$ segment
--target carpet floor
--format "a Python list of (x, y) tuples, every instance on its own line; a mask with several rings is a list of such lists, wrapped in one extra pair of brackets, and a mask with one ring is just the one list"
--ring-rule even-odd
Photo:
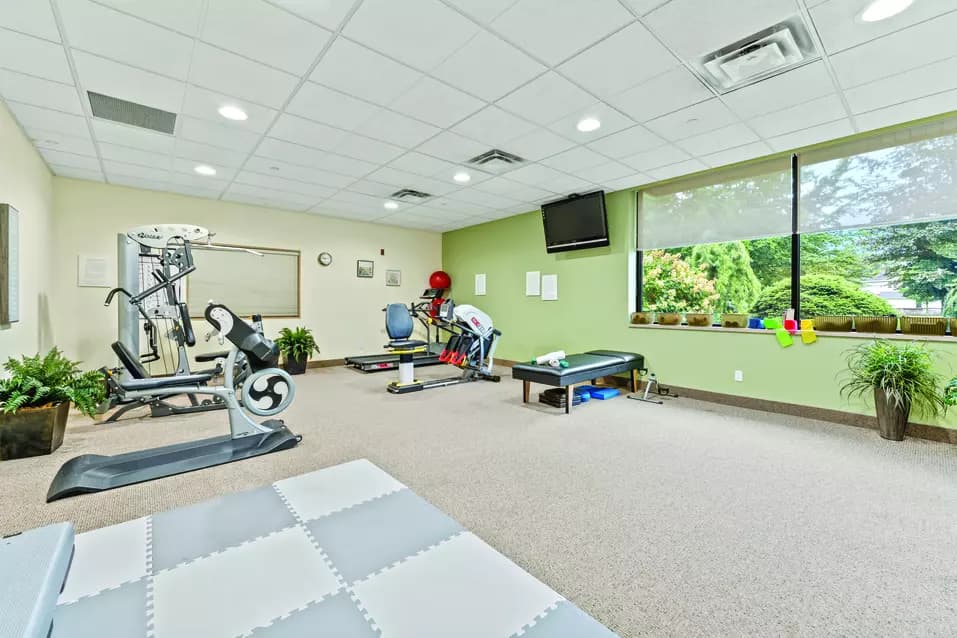
[[(80, 532), (257, 486), (356, 458), (370, 459), (560, 593), (623, 636), (957, 636), (957, 446), (910, 439), (901, 443), (883, 442), (873, 431), (680, 399), (658, 406), (628, 400), (593, 401), (566, 416), (558, 410), (521, 402), (521, 385), (506, 375), (501, 384), (477, 383), (400, 396), (388, 395), (383, 388), (391, 373), (366, 375), (342, 368), (325, 368), (299, 376), (296, 402), (283, 417), (304, 442), (293, 450), (117, 490), (44, 503), (48, 483), (64, 460), (83, 453), (113, 454), (226, 433), (224, 411), (158, 419), (130, 419), (108, 426), (73, 417), (63, 446), (51, 456), (0, 463), (0, 535), (70, 519)], [(447, 375), (449, 370), (433, 367), (418, 372), (423, 379)]]

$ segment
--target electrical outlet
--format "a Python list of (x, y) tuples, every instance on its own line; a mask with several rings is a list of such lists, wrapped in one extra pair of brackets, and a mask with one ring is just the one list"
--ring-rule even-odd
[(741, 370), (735, 370), (734, 373), (734, 380), (737, 382), (742, 382), (743, 380), (743, 371)]

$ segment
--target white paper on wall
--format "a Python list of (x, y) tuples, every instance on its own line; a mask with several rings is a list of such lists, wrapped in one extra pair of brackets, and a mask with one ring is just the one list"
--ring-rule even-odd
[(552, 274), (550, 275), (542, 275), (541, 280), (541, 289), (542, 299), (547, 301), (554, 300), (558, 300), (558, 274)]
[(109, 288), (114, 285), (115, 277), (113, 270), (113, 260), (108, 256), (102, 255), (78, 254), (77, 283), (78, 287), (100, 287)]
[(525, 292), (526, 296), (539, 296), (541, 293), (541, 275), (540, 271), (531, 271), (526, 272), (525, 285)]
[(483, 272), (483, 274), (475, 274), (475, 290), (474, 294), (478, 296), (482, 296), (486, 295), (486, 276)]

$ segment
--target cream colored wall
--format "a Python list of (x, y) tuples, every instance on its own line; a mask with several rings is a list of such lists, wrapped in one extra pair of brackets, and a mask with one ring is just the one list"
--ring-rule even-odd
[[(77, 255), (81, 253), (116, 256), (116, 235), (139, 225), (154, 223), (187, 223), (206, 227), (216, 233), (214, 242), (301, 250), (301, 318), (292, 320), (266, 319), (265, 333), (273, 337), (282, 326), (306, 325), (314, 330), (321, 352), (318, 359), (333, 359), (360, 353), (380, 353), (386, 340), (381, 309), (389, 302), (410, 302), (426, 288), (428, 275), (441, 266), (441, 234), (344, 220), (63, 178), (54, 178), (55, 237), (59, 260), (56, 272), (55, 323), (58, 344), (71, 356), (81, 359), (87, 367), (114, 364), (109, 344), (117, 338), (116, 308), (104, 308), (105, 288), (77, 288)], [(356, 259), (373, 259), (376, 273), (373, 279), (356, 278)], [(194, 321), (199, 350), (219, 349), (218, 343), (203, 344), (202, 337), (210, 328), (203, 320)], [(386, 287), (384, 281), (385, 269), (401, 269), (402, 287)], [(318, 266), (316, 259), (322, 250), (333, 254), (332, 266)]]
[(53, 205), (52, 176), (45, 163), (19, 127), (4, 104), (0, 102), (0, 202), (9, 204), (19, 211), (20, 242), (19, 247), (20, 299), (20, 321), (7, 325), (0, 325), (0, 360), (5, 361), (8, 357), (34, 353), (49, 348), (53, 342), (49, 299), (51, 292), (52, 261), (56, 258), (51, 228)]

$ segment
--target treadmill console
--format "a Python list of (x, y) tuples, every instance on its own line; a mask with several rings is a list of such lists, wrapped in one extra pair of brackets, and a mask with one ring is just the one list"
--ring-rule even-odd
[(451, 300), (447, 300), (442, 303), (439, 309), (438, 317), (443, 320), (448, 321), (452, 321), (454, 317), (454, 302)]
[(430, 299), (428, 300), (438, 299), (442, 298), (444, 294), (444, 289), (436, 288), (429, 288), (424, 291), (420, 297), (420, 299)]

